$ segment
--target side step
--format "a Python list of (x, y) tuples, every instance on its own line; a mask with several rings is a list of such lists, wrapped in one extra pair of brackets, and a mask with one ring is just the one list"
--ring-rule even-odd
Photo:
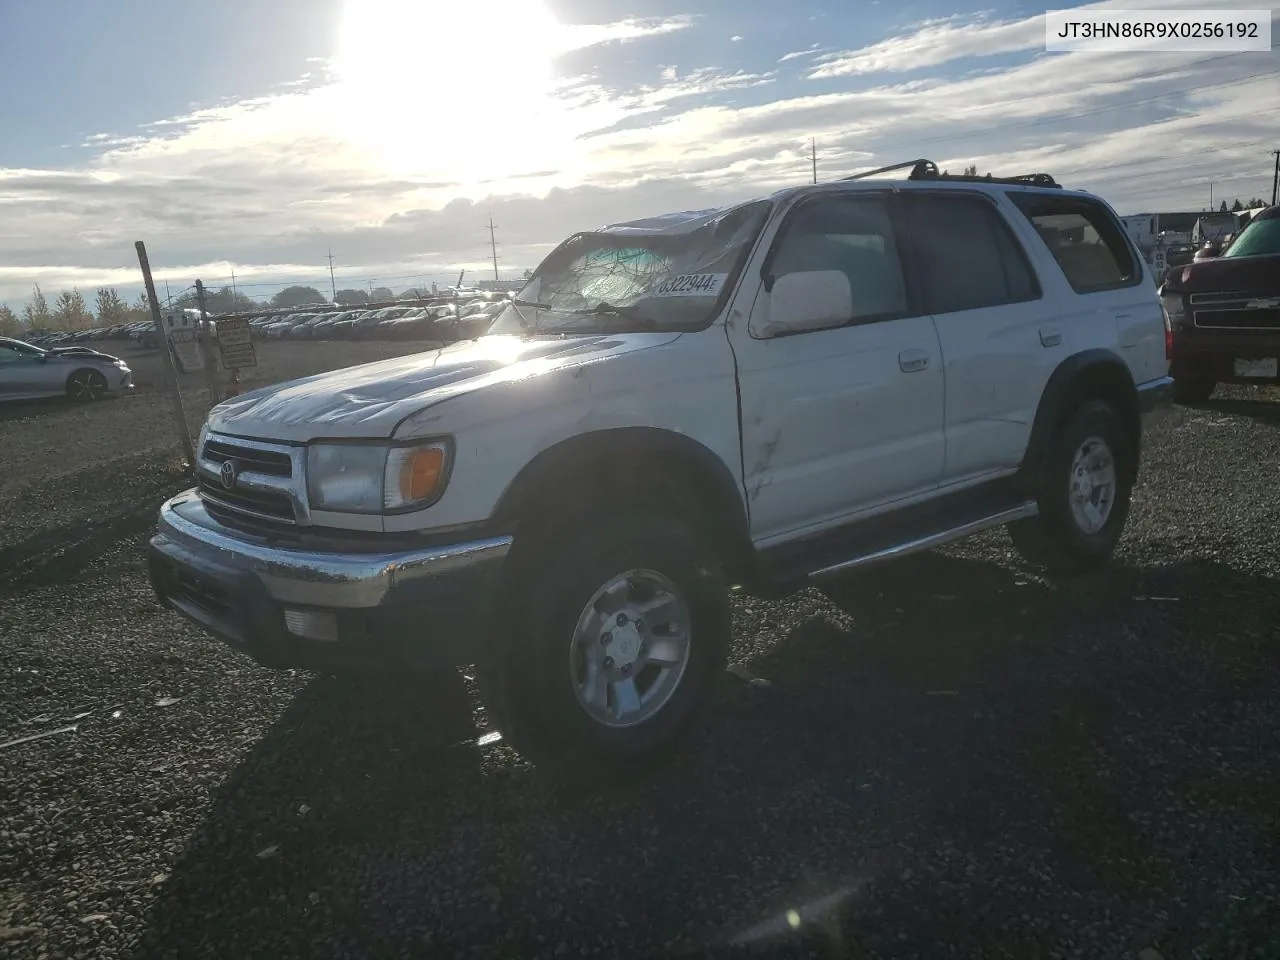
[(1028, 501), (984, 517), (976, 518), (957, 526), (920, 535), (910, 539), (869, 549), (846, 559), (811, 571), (808, 575), (810, 579), (816, 579), (884, 561), (935, 548), (944, 544), (965, 538), (985, 530), (1034, 516), (1039, 513), (1036, 501)]
[(928, 550), (982, 531), (1037, 515), (1037, 503), (1011, 478), (945, 495), (930, 501), (881, 514), (800, 540), (761, 551), (759, 571), (775, 586), (788, 591), (835, 574)]

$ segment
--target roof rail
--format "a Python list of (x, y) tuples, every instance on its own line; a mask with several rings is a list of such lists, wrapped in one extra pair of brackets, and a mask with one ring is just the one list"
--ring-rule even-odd
[(965, 182), (1001, 183), (1028, 186), (1055, 188), (1062, 188), (1051, 175), (1044, 173), (1033, 173), (1007, 177), (956, 175), (939, 172), (936, 164), (929, 160), (921, 158), (879, 168), (842, 178), (846, 181), (866, 178), (889, 172), (910, 168), (910, 172), (907, 179), (913, 181), (938, 180)]

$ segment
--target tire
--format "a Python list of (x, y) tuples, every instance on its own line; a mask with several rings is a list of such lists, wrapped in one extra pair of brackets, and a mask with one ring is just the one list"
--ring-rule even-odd
[(1210, 379), (1197, 379), (1175, 378), (1173, 387), (1174, 401), (1179, 404), (1198, 404), (1207, 402), (1216, 386), (1216, 382)]
[[(727, 586), (718, 561), (692, 528), (664, 513), (642, 511), (619, 520), (607, 515), (584, 518), (566, 535), (564, 524), (531, 533), (521, 556), (514, 555), (511, 595), (479, 671), (480, 694), (495, 725), (519, 752), (556, 778), (597, 784), (634, 778), (670, 756), (700, 711), (716, 678), (723, 672), (730, 627)], [(671, 599), (658, 605), (663, 592)]]
[(100, 372), (90, 369), (76, 370), (68, 379), (66, 389), (69, 398), (75, 402), (88, 403), (97, 401), (106, 395), (108, 388), (107, 380)]
[[(1132, 487), (1136, 474), (1136, 447), (1119, 416), (1108, 404), (1096, 401), (1084, 404), (1062, 425), (1053, 438), (1035, 484), (1039, 515), (1010, 524), (1008, 529), (1015, 548), (1028, 561), (1058, 573), (1081, 573), (1097, 567), (1109, 560), (1121, 536), (1129, 510)], [(1077, 473), (1082, 467), (1091, 464), (1098, 466), (1094, 472)], [(1110, 466), (1110, 488), (1106, 491), (1107, 462)], [(1077, 479), (1083, 486), (1072, 489)], [(1072, 501), (1083, 494), (1085, 501)]]

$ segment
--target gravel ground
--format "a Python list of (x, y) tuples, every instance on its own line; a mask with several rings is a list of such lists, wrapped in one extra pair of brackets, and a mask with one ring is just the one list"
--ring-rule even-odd
[(465, 674), (388, 690), (306, 675), (268, 672), (208, 640), (151, 601), (140, 556), (159, 499), (182, 482), (172, 455), (156, 449), (90, 467), (0, 497), (0, 639), (0, 741), (74, 725), (72, 730), (0, 750), (0, 953), (8, 957), (178, 958), (431, 956), (526, 957), (730, 955), (752, 947), (783, 956), (1189, 958), (1280, 958), (1280, 688), (1276, 468), (1280, 461), (1280, 404), (1240, 390), (1200, 408), (1176, 410), (1152, 435), (1128, 533), (1114, 567), (1072, 583), (1047, 582), (1017, 561), (1003, 532), (780, 601), (736, 600), (734, 656), (767, 685), (725, 674), (704, 728), (676, 764), (630, 790), (583, 797), (552, 790), (500, 742), (479, 741), (485, 723)]

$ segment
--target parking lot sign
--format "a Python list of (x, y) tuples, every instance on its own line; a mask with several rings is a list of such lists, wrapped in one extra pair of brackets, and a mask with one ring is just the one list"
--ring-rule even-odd
[(223, 366), (228, 369), (236, 369), (256, 366), (256, 359), (247, 318), (233, 318), (215, 321), (218, 345)]

